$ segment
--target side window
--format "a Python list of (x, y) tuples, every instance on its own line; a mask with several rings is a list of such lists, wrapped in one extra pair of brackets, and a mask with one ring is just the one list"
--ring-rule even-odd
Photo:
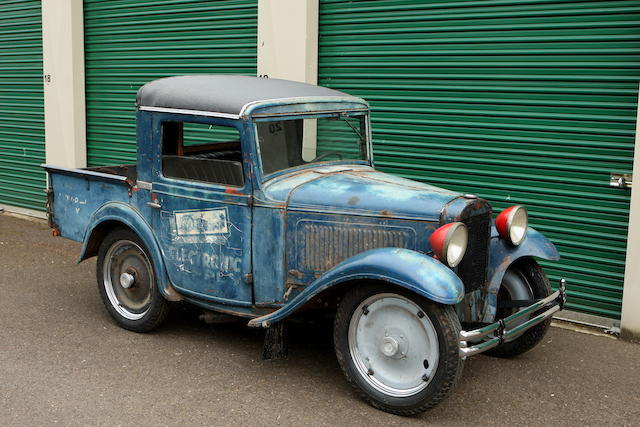
[(244, 180), (242, 165), (242, 157), (239, 131), (233, 127), (200, 123), (170, 121), (162, 123), (162, 170), (165, 177), (204, 182), (232, 186), (243, 186)]

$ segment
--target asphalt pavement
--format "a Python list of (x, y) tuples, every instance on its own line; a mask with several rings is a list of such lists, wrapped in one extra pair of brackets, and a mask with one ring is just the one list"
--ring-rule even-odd
[(343, 378), (334, 356), (330, 331), (318, 325), (296, 325), (291, 336), (288, 360), (261, 361), (262, 331), (246, 328), (243, 323), (208, 325), (198, 320), (197, 310), (176, 309), (164, 327), (150, 334), (136, 334), (117, 327), (102, 306), (95, 282), (95, 259), (76, 265), (80, 244), (52, 236), (44, 221), (19, 218), (0, 213), (0, 425), (364, 425), (457, 425), (464, 424), (497, 425), (631, 425), (640, 423), (640, 345), (553, 327), (541, 345), (518, 358), (509, 360), (478, 356), (468, 359), (460, 382), (453, 394), (436, 408), (417, 417), (403, 418), (379, 411), (362, 402)]

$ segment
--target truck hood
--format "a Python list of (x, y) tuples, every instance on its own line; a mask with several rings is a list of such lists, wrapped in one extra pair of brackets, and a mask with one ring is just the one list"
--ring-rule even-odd
[(279, 176), (266, 182), (263, 191), (265, 198), (270, 202), (282, 205), (291, 210), (316, 210), (340, 213), (359, 214), (395, 218), (407, 218), (434, 221), (439, 221), (443, 208), (454, 200), (462, 197), (458, 193), (377, 171), (369, 166), (337, 165), (310, 169), (299, 170), (286, 175)]

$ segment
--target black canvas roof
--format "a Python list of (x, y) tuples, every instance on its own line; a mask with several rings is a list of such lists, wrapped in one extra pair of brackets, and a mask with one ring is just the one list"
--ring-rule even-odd
[(313, 97), (331, 97), (350, 98), (355, 102), (365, 103), (361, 99), (332, 89), (299, 82), (277, 79), (230, 75), (194, 75), (190, 76), (177, 76), (160, 79), (147, 83), (139, 89), (137, 96), (137, 106), (212, 112), (239, 115), (245, 105), (255, 102), (286, 98)]

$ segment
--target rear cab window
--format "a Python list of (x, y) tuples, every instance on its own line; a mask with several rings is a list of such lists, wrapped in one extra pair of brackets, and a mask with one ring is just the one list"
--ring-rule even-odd
[(242, 154), (239, 131), (235, 127), (203, 123), (172, 121), (162, 122), (162, 173), (164, 177), (229, 186), (242, 187), (244, 184)]

